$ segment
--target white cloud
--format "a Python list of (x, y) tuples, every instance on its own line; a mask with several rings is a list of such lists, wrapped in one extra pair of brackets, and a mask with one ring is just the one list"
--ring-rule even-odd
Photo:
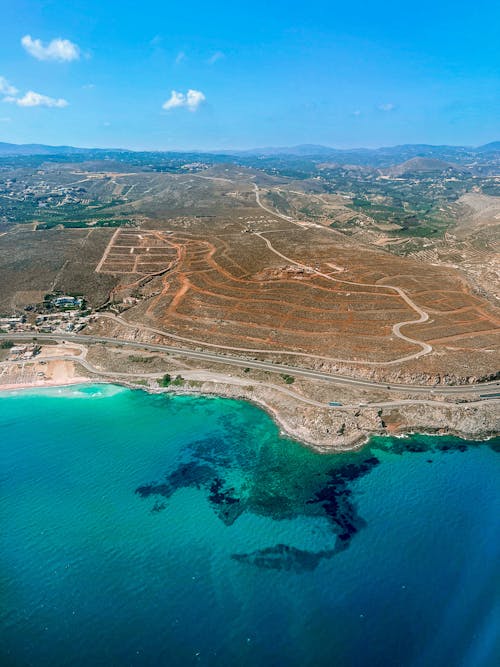
[(0, 122), (5, 123), (11, 122), (13, 120), (9, 117), (0, 117)]
[(361, 115), (361, 111), (359, 110), (354, 110), (352, 113), (352, 115), (356, 116), (360, 116)]
[(5, 77), (1, 76), (0, 77), (0, 94), (11, 96), (15, 95), (19, 92), (18, 91)]
[(86, 84), (82, 85), (82, 89), (86, 90), (90, 90), (95, 88), (96, 87), (95, 84), (91, 83)]
[(206, 98), (204, 94), (200, 91), (190, 89), (187, 93), (187, 108), (191, 111), (196, 111), (200, 104), (204, 102)]
[(392, 111), (396, 108), (395, 105), (396, 104), (390, 103), (379, 104), (378, 109), (381, 111), (388, 112)]
[(165, 110), (171, 110), (177, 108), (186, 108), (192, 112), (196, 111), (198, 108), (206, 99), (205, 95), (200, 91), (189, 89), (186, 94), (173, 90), (172, 90), (170, 98), (161, 106)]
[(29, 35), (25, 35), (21, 40), (21, 44), (28, 53), (39, 60), (49, 60), (61, 62), (69, 62), (80, 58), (80, 50), (78, 46), (69, 40), (58, 38), (52, 40), (45, 46), (40, 39), (34, 39)]
[(24, 96), (19, 98), (12, 96), (8, 96), (3, 99), (6, 102), (14, 103), (22, 107), (35, 107), (39, 106), (46, 107), (53, 107), (62, 108), (68, 106), (68, 102), (64, 99), (60, 98), (53, 98), (33, 91), (29, 91), (24, 94)]
[(173, 89), (170, 98), (163, 104), (162, 109), (169, 110), (180, 107), (185, 106), (186, 102), (186, 98), (185, 95), (174, 90)]
[[(62, 98), (53, 98), (30, 90), (20, 97), (18, 96), (19, 90), (14, 86), (4, 77), (0, 75), (0, 95), (3, 102), (11, 103), (23, 107), (34, 107), (38, 106), (51, 107), (58, 107), (60, 108), (68, 106), (68, 102)], [(5, 118), (2, 122), (6, 122)]]
[(208, 60), (208, 64), (212, 65), (216, 63), (218, 61), (226, 57), (224, 53), (220, 51), (215, 51), (212, 55)]
[(175, 64), (178, 65), (187, 59), (187, 56), (185, 52), (184, 51), (180, 51), (177, 55), (175, 59)]

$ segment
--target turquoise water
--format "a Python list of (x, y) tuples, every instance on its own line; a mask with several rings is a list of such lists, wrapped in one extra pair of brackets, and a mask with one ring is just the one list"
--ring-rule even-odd
[(351, 455), (320, 455), (281, 437), (268, 415), (246, 403), (219, 399), (154, 396), (110, 386), (84, 386), (5, 395), (0, 398), (0, 665), (233, 665), (471, 667), (497, 665), (500, 657), (498, 634), (500, 469), (499, 442), (479, 445), (450, 438), (375, 439), (365, 450)]

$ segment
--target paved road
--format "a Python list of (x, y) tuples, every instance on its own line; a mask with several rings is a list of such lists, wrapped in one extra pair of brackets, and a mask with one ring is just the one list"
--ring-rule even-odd
[[(183, 356), (192, 359), (217, 363), (223, 363), (235, 366), (252, 368), (277, 373), (284, 373), (296, 376), (357, 387), (415, 394), (424, 394), (429, 396), (441, 394), (484, 394), (496, 392), (500, 385), (499, 381), (471, 385), (451, 386), (437, 386), (433, 387), (418, 385), (390, 384), (355, 378), (287, 365), (274, 364), (269, 362), (245, 359), (229, 355), (219, 354), (208, 351), (197, 351), (171, 346), (145, 343), (125, 340), (109, 337), (102, 337), (73, 334), (62, 335), (36, 334), (37, 340), (62, 340), (86, 344), (99, 343), (108, 343), (121, 346)], [(19, 340), (31, 340), (33, 336), (20, 334), (0, 334), (0, 339)]]
[[(187, 380), (191, 379), (226, 383), (244, 387), (253, 386), (265, 387), (277, 392), (288, 395), (297, 401), (317, 407), (334, 411), (350, 409), (357, 409), (361, 407), (372, 408), (381, 408), (400, 407), (404, 405), (427, 405), (433, 407), (444, 407), (457, 404), (449, 401), (445, 402), (439, 400), (422, 398), (406, 399), (378, 402), (350, 403), (340, 403), (333, 405), (329, 402), (321, 402), (301, 395), (287, 388), (260, 381), (255, 382), (238, 377), (216, 373), (192, 370), (182, 371), (182, 377)], [(81, 365), (89, 372), (98, 376), (98, 378), (109, 377), (112, 382), (121, 379), (127, 380), (132, 384), (139, 379), (147, 378), (158, 379), (164, 375), (160, 372), (146, 373), (138, 373), (107, 371), (96, 368), (82, 356), (69, 355), (46, 356), (37, 357), (37, 361), (70, 361)], [(493, 394), (484, 398), (475, 396), (461, 405), (473, 406), (486, 403), (490, 404), (499, 399), (500, 395)], [(17, 384), (22, 384), (32, 382), (38, 379), (33, 373), (29, 376), (22, 376)], [(0, 362), (0, 368), (19, 364), (15, 361)]]

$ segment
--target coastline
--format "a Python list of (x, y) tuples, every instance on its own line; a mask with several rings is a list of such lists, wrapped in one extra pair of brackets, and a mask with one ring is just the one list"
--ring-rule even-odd
[[(421, 428), (417, 425), (403, 424), (391, 430), (382, 427), (362, 428), (358, 427), (355, 432), (346, 437), (332, 434), (326, 443), (325, 438), (313, 437), (314, 431), (306, 429), (288, 419), (259, 392), (243, 392), (244, 386), (226, 383), (218, 386), (184, 387), (172, 387), (164, 388), (148, 386), (118, 378), (99, 376), (93, 378), (82, 376), (75, 376), (70, 378), (53, 380), (46, 379), (31, 383), (0, 385), (0, 399), (3, 392), (10, 393), (32, 389), (53, 389), (59, 387), (66, 388), (72, 386), (93, 384), (100, 385), (104, 384), (118, 386), (133, 390), (140, 390), (150, 394), (163, 394), (175, 396), (199, 396), (246, 401), (265, 411), (279, 428), (280, 436), (290, 439), (319, 453), (347, 453), (362, 449), (373, 436), (406, 438), (416, 434), (432, 436), (450, 436), (465, 440), (487, 441), (497, 436), (499, 431), (490, 429), (470, 431), (456, 429), (449, 425), (432, 428), (423, 424)], [(463, 405), (454, 407), (463, 409)], [(217, 384), (212, 382), (204, 384)]]
[[(89, 384), (94, 382), (91, 378), (83, 377), (79, 377), (66, 380), (52, 380), (42, 381), (35, 383), (24, 383), (0, 385), (0, 397), (2, 392), (14, 392), (19, 390), (36, 389), (41, 389), (63, 387), (82, 384)], [(96, 384), (100, 384), (106, 381), (99, 380)]]

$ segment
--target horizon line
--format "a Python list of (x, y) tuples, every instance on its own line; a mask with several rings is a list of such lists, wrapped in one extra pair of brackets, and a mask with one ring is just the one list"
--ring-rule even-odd
[(325, 144), (305, 143), (286, 145), (253, 146), (244, 148), (187, 148), (135, 148), (120, 146), (80, 146), (65, 144), (58, 145), (35, 142), (16, 143), (7, 141), (0, 141), (0, 145), (4, 144), (21, 147), (32, 146), (43, 146), (49, 148), (68, 148), (80, 150), (119, 151), (158, 153), (187, 153), (224, 154), (225, 152), (238, 153), (253, 151), (262, 151), (296, 149), (310, 146), (315, 148), (328, 149), (334, 151), (369, 151), (410, 146), (421, 146), (437, 148), (444, 147), (454, 148), (475, 149), (500, 142), (497, 139), (476, 145), (468, 144), (443, 144), (421, 143), (403, 143), (390, 145), (338, 147)]

